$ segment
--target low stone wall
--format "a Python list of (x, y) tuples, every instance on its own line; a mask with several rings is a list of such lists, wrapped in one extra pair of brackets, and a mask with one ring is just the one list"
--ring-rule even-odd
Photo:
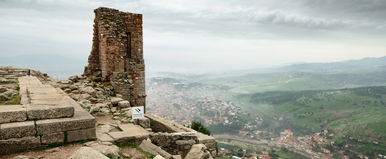
[[(167, 120), (157, 116), (147, 114), (146, 117), (150, 119), (150, 125), (151, 129), (155, 132), (165, 132), (163, 133), (157, 133), (156, 137), (153, 136), (154, 144), (162, 143), (164, 142), (159, 142), (159, 138), (167, 138), (168, 134), (180, 136), (185, 134), (185, 135), (189, 136), (193, 134), (197, 139), (197, 142), (192, 143), (192, 145), (195, 144), (204, 144), (212, 155), (212, 156), (216, 156), (217, 152), (217, 142), (216, 142), (214, 137), (206, 135), (189, 128), (183, 126), (179, 124), (169, 120)], [(187, 153), (183, 147), (174, 147), (179, 151), (186, 155), (185, 153)], [(171, 138), (175, 140), (173, 141), (167, 142), (165, 143), (176, 142), (177, 145), (177, 140), (181, 139), (177, 137), (178, 138)], [(176, 155), (182, 155), (180, 154), (174, 154)], [(158, 137), (160, 136), (164, 136), (165, 137)], [(163, 146), (159, 145), (157, 145), (161, 147)], [(172, 153), (168, 151), (168, 152), (172, 154), (174, 153)], [(182, 141), (178, 141), (181, 142), (180, 145)]]

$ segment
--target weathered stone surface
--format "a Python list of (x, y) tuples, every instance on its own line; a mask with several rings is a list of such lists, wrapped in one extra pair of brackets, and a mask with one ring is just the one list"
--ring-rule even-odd
[(118, 102), (118, 107), (123, 108), (131, 107), (130, 106), (130, 102), (126, 100), (125, 100)]
[(114, 141), (119, 143), (126, 142), (134, 142), (138, 144), (140, 144), (142, 141), (148, 137), (150, 133), (141, 127), (133, 124), (122, 124), (118, 126), (122, 131), (115, 132), (111, 132), (107, 133), (114, 139)]
[(150, 128), (150, 119), (149, 119), (145, 117), (145, 118), (136, 119), (135, 118), (134, 123), (143, 127), (144, 128)]
[(154, 159), (166, 159), (160, 155), (158, 155), (153, 158)]
[(0, 155), (5, 154), (13, 153), (14, 152), (24, 149), (24, 150), (29, 149), (36, 148), (40, 146), (40, 141), (39, 137), (37, 137), (29, 136), (31, 137), (15, 138), (4, 140), (0, 140)]
[(27, 107), (27, 112), (28, 120), (50, 119), (57, 118), (72, 117), (74, 114), (74, 107), (70, 106), (56, 106), (38, 105), (30, 105), (28, 106)]
[(59, 133), (46, 134), (41, 136), (41, 143), (44, 144), (49, 144), (60, 143), (64, 143), (65, 141), (64, 142), (65, 137), (64, 132), (57, 132)]
[(41, 120), (36, 121), (37, 130), (39, 134), (48, 134), (57, 132), (61, 132), (73, 130), (85, 129), (90, 128), (94, 128), (95, 126), (95, 118), (91, 116), (86, 112), (77, 112), (74, 117), (70, 118), (51, 119)]
[(71, 142), (84, 140), (89, 139), (96, 139), (96, 133), (95, 128), (90, 128), (88, 129), (84, 129), (71, 131), (67, 131), (67, 142)]
[(165, 158), (167, 159), (171, 159), (172, 157), (172, 155), (167, 152), (163, 150), (159, 147), (158, 146), (153, 144), (150, 140), (143, 140), (141, 144), (139, 146), (141, 149), (154, 155), (160, 155)]
[(179, 133), (155, 133), (150, 135), (151, 142), (173, 155), (180, 155), (183, 157), (188, 153), (191, 148), (191, 146), (198, 143), (198, 139), (195, 133), (193, 132), (183, 132)]
[(36, 157), (30, 156), (20, 155), (18, 156), (17, 156), (11, 159), (39, 159)]
[(70, 159), (110, 159), (101, 153), (89, 147), (82, 147), (76, 151), (69, 157), (67, 158)]
[(117, 106), (120, 101), (123, 101), (123, 99), (118, 97), (112, 97), (111, 100), (111, 102), (113, 106)]
[(193, 145), (191, 149), (187, 155), (186, 155), (185, 159), (213, 159), (211, 155), (204, 144), (196, 144), (194, 145)]
[(195, 132), (195, 131), (189, 128), (187, 128), (181, 125), (176, 123), (169, 120), (164, 119), (160, 117), (153, 115), (145, 114), (145, 117), (149, 119), (150, 119), (150, 126), (153, 131), (158, 132), (167, 132), (171, 133), (176, 132)]
[(217, 154), (217, 143), (214, 137), (203, 134), (204, 133), (197, 132), (196, 134), (198, 138), (199, 142), (199, 143), (204, 144), (207, 148), (207, 149), (211, 154), (212, 156), (216, 156)]
[(35, 126), (33, 121), (26, 121), (22, 122), (6, 123), (0, 124), (0, 140), (8, 139), (13, 138), (21, 138), (27, 136), (34, 136), (36, 135)]
[(90, 145), (89, 147), (90, 147), (95, 150), (96, 150), (107, 156), (111, 157), (111, 159), (119, 159), (120, 157), (119, 153), (120, 149), (118, 146), (114, 145), (108, 145), (95, 143), (95, 144)]
[(114, 140), (111, 136), (106, 133), (98, 133), (97, 131), (96, 136), (97, 140), (104, 142), (113, 142)]
[(27, 120), (26, 109), (24, 106), (20, 105), (16, 105), (8, 106), (0, 105), (0, 124), (3, 123), (15, 122), (19, 121), (23, 121)]

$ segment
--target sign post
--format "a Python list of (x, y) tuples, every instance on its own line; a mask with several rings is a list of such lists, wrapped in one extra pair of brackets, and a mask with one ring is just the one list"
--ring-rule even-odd
[(137, 119), (144, 118), (144, 106), (139, 106), (135, 107), (132, 107), (132, 119)]

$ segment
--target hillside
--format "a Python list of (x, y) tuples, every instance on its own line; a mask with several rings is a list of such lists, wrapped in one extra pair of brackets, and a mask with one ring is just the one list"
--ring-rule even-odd
[[(253, 73), (249, 70), (236, 73), (213, 74), (209, 75), (182, 75), (170, 73), (166, 73), (157, 78), (151, 78), (148, 84), (149, 106), (149, 110), (156, 112), (160, 115), (173, 114), (173, 120), (188, 124), (190, 120), (198, 120), (207, 125), (215, 136), (220, 137), (222, 145), (226, 144), (241, 147), (258, 147), (259, 150), (285, 145), (290, 151), (300, 153), (306, 151), (311, 153), (303, 156), (332, 155), (331, 158), (341, 158), (344, 154), (355, 158), (359, 155), (373, 156), (386, 153), (386, 129), (385, 125), (386, 103), (386, 57), (332, 63), (294, 65)], [(289, 130), (293, 131), (294, 138), (283, 139), (282, 133)], [(277, 154), (288, 152), (277, 148)], [(320, 136), (320, 132), (328, 131), (328, 135)], [(321, 137), (325, 142), (315, 142)], [(250, 146), (244, 141), (254, 141)], [(294, 147), (290, 145), (303, 145), (300, 147)], [(304, 145), (302, 143), (313, 143)]]
[[(386, 87), (382, 86), (380, 87), (365, 87), (350, 89), (315, 91), (267, 92), (263, 93), (258, 93), (246, 95), (238, 95), (234, 100), (239, 100), (244, 107), (249, 111), (263, 114), (264, 121), (262, 129), (268, 129), (277, 133), (287, 129), (295, 130), (295, 135), (300, 136), (318, 132), (322, 130), (328, 130), (334, 132), (333, 140), (337, 142), (347, 142), (346, 137), (357, 142), (352, 150), (367, 153), (373, 152), (375, 148), (377, 151), (386, 152), (386, 121)], [(364, 149), (365, 146), (375, 146), (368, 150)], [(276, 119), (283, 118), (280, 120)]]

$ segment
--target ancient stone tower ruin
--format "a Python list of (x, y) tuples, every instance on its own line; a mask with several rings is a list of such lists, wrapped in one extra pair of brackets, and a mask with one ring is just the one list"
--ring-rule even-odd
[(91, 53), (88, 60), (88, 66), (85, 67), (84, 75), (107, 82), (110, 82), (114, 88), (115, 92), (122, 95), (125, 99), (130, 101), (131, 106), (145, 106), (145, 71), (143, 55), (142, 15), (138, 14), (130, 13), (108, 8), (98, 8), (94, 10), (95, 14), (94, 25), (93, 43)]

